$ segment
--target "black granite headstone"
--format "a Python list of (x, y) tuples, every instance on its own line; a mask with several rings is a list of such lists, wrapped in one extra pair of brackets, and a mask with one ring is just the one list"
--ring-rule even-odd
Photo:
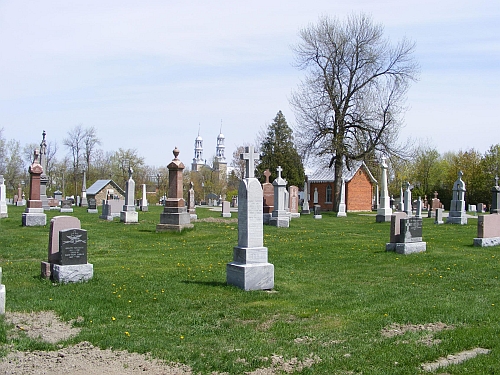
[(68, 265), (87, 264), (87, 231), (82, 229), (68, 229), (59, 231), (59, 265)]
[(88, 201), (88, 209), (95, 209), (97, 208), (96, 203), (96, 199), (94, 198), (89, 198)]
[(61, 208), (72, 208), (72, 204), (71, 200), (62, 200), (61, 203)]

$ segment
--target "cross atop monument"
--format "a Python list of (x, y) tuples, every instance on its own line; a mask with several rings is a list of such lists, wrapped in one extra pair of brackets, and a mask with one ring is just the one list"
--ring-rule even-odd
[(253, 146), (247, 146), (249, 147), (245, 147), (245, 153), (240, 154), (240, 159), (246, 161), (246, 167), (245, 178), (254, 178), (254, 173), (255, 167), (254, 160), (259, 160), (259, 155), (254, 152), (254, 150)]
[(269, 178), (271, 175), (271, 171), (270, 173), (269, 169), (266, 169), (263, 174), (264, 174), (265, 178), (266, 176), (266, 182), (264, 183), (269, 183)]
[(499, 178), (498, 175), (496, 175), (495, 180), (495, 186), (499, 186), (498, 185)]
[(279, 179), (283, 178), (281, 177), (281, 173), (283, 169), (282, 170), (281, 166), (278, 166), (277, 169), (278, 175), (278, 179)]

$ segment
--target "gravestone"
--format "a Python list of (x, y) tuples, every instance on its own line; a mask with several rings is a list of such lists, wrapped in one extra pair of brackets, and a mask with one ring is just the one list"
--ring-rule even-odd
[(315, 204), (313, 208), (314, 210), (314, 219), (322, 219), (321, 208), (322, 207), (318, 204)]
[(310, 214), (309, 201), (310, 198), (309, 193), (308, 178), (309, 177), (305, 176), (304, 189), (304, 200), (302, 206), (301, 214)]
[(289, 227), (290, 216), (286, 209), (287, 195), (288, 195), (286, 189), (287, 181), (282, 178), (281, 175), (282, 169), (279, 165), (277, 169), (278, 174), (277, 178), (273, 182), (272, 184), (274, 188), (274, 208), (272, 212), (271, 216), (269, 220), (269, 224), (278, 227)]
[(442, 208), (442, 202), (441, 204), (439, 197), (438, 199), (438, 194), (436, 190), (433, 194), (434, 196), (434, 197), (431, 201), (431, 209), (429, 210), (428, 217), (434, 217), (435, 213), (435, 210), (439, 208)]
[(88, 199), (87, 203), (88, 207), (87, 212), (90, 213), (98, 213), (96, 198), (92, 197)]
[(125, 196), (125, 203), (122, 207), (122, 211), (120, 213), (120, 221), (126, 224), (134, 224), (138, 223), (138, 214), (136, 210), (135, 203), (135, 182), (132, 177), (133, 170), (130, 166), (128, 172), (129, 174), (129, 178), (126, 183)]
[(484, 213), (485, 211), (485, 207), (484, 203), (478, 203), (477, 206), (477, 213)]
[(298, 209), (299, 203), (299, 190), (297, 186), (293, 185), (289, 187), (289, 201), (290, 217), (292, 218), (296, 218), (300, 217), (300, 214)]
[(24, 197), (24, 193), (22, 190), (22, 186), (20, 183), (18, 186), (18, 191), (17, 195), (16, 206), (22, 206), (26, 205), (26, 203)]
[(477, 206), (472, 204), (470, 205), (468, 205), (468, 211), (475, 215), (477, 212)]
[(40, 197), (40, 178), (43, 171), (42, 167), (39, 162), (39, 150), (35, 148), (34, 155), (34, 160), (29, 168), (30, 178), (30, 195), (26, 210), (22, 215), (22, 226), (42, 226), (46, 225), (46, 218)]
[(482, 215), (478, 216), (478, 224), (477, 237), (473, 241), (473, 246), (484, 247), (495, 246), (500, 245), (500, 213), (494, 213), (489, 215)]
[(380, 203), (377, 209), (376, 222), (387, 222), (391, 221), (392, 209), (394, 199), (390, 200), (388, 192), (388, 184), (387, 180), (388, 178), (387, 174), (388, 166), (386, 162), (386, 158), (382, 156), (381, 169), (381, 190)]
[(142, 184), (142, 197), (140, 206), (140, 210), (143, 212), (147, 212), (148, 210), (148, 204), (147, 197), (146, 184)]
[(116, 199), (108, 199), (102, 201), (102, 212), (99, 218), (111, 221), (116, 217), (120, 217), (122, 208), (125, 203), (125, 201), (124, 200)]
[(313, 198), (313, 202), (316, 206), (319, 202), (319, 199), (317, 187), (315, 187), (314, 190)]
[(72, 205), (72, 201), (67, 199), (65, 199), (61, 201), (61, 205), (60, 212), (63, 213), (70, 213), (74, 212)]
[(5, 314), (6, 296), (6, 292), (5, 285), (1, 283), (2, 281), (2, 267), (0, 267), (0, 315), (4, 315)]
[(8, 213), (6, 195), (6, 188), (3, 175), (0, 175), (0, 218), (6, 218), (8, 217)]
[(233, 196), (232, 199), (231, 203), (232, 207), (237, 208), (238, 206), (238, 201), (237, 196)]
[(226, 270), (227, 274), (227, 284), (236, 286), (245, 290), (268, 290), (274, 288), (274, 265), (268, 262), (268, 249), (263, 246), (263, 228), (262, 211), (263, 193), (261, 185), (258, 180), (254, 176), (254, 160), (258, 158), (258, 154), (255, 154), (252, 146), (245, 148), (245, 153), (240, 155), (240, 158), (246, 161), (246, 176), (240, 183), (238, 191), (238, 246), (234, 247), (233, 252), (233, 261), (227, 264)]
[(498, 184), (499, 179), (497, 175), (495, 178), (495, 186), (491, 189), (492, 197), (492, 202), (490, 206), (490, 213), (492, 214), (496, 213), (500, 213), (500, 188)]
[(225, 218), (231, 218), (230, 206), (230, 202), (226, 201), (223, 201), (222, 204), (222, 209), (221, 216)]
[(435, 224), (441, 225), (439, 224), (444, 224), (443, 217), (443, 209), (441, 208), (437, 208), (435, 211), (435, 216), (434, 214), (435, 220)]
[(422, 252), (426, 252), (426, 243), (422, 241), (422, 227), (423, 221), (421, 218), (413, 217), (407, 217), (406, 212), (400, 212), (392, 215), (391, 222), (391, 242), (386, 244), (386, 251), (394, 251), (399, 254), (409, 254)]
[(416, 213), (415, 217), (420, 218), (422, 218), (422, 213), (423, 203), (421, 197), (419, 196), (416, 202)]
[(71, 282), (85, 281), (93, 277), (93, 265), (87, 262), (87, 236), (86, 231), (82, 231), (80, 222), (78, 218), (70, 216), (55, 216), (50, 223), (48, 253), (48, 262), (41, 261), (41, 275), (45, 278), (50, 278), (55, 281), (66, 283)]
[(345, 193), (345, 180), (346, 179), (342, 178), (341, 191), (340, 198), (339, 209), (337, 213), (337, 217), (345, 217), (347, 216), (346, 212)]
[(412, 217), (412, 198), (411, 189), (414, 187), (408, 182), (406, 182), (405, 187), (403, 203), (403, 211), (406, 213), (408, 217)]
[(467, 223), (467, 218), (465, 208), (465, 190), (466, 192), (465, 184), (462, 179), (463, 174), (461, 170), (458, 173), (458, 178), (455, 182), (453, 188), (452, 198), (450, 206), (450, 211), (446, 223), (466, 225)]
[(40, 177), (40, 199), (42, 202), (42, 206), (44, 210), (50, 210), (50, 207), (48, 203), (48, 199), (46, 194), (47, 186), (49, 182), (49, 179), (45, 172), (47, 169), (47, 155), (46, 157), (47, 148), (46, 139), (45, 141), (46, 133), (43, 129), (42, 136), (42, 140), (40, 146), (40, 162), (43, 171)]
[(193, 182), (190, 182), (190, 188), (188, 191), (188, 211), (190, 215), (190, 220), (192, 221), (197, 220), (197, 216), (195, 206), (195, 194)]
[(271, 172), (267, 168), (263, 173), (266, 179), (265, 183), (262, 184), (263, 194), (263, 224), (269, 224), (269, 221), (272, 215), (272, 211), (274, 210), (274, 186), (269, 181), (269, 177), (271, 176)]
[(55, 198), (58, 202), (59, 205), (59, 201), (60, 203), (62, 199), (62, 195), (63, 195), (61, 191), (58, 190), (54, 192), (54, 200)]
[(173, 151), (174, 157), (172, 161), (167, 167), (169, 170), (169, 190), (168, 197), (165, 202), (164, 211), (160, 215), (160, 222), (156, 227), (156, 232), (162, 232), (169, 231), (180, 232), (185, 229), (195, 227), (191, 222), (190, 215), (187, 210), (183, 197), (183, 176), (184, 164), (178, 159), (179, 151), (176, 146)]
[(81, 195), (81, 207), (83, 207), (88, 206), (88, 202), (86, 190), (86, 171), (83, 171), (83, 177)]

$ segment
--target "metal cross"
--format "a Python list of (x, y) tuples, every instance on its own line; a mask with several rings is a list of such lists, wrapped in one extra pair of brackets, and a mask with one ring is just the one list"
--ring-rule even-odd
[(247, 146), (249, 147), (245, 147), (245, 152), (242, 154), (240, 154), (240, 159), (246, 161), (246, 168), (245, 177), (248, 178), (254, 178), (254, 173), (255, 167), (254, 160), (259, 160), (259, 155), (254, 152), (254, 150), (253, 146)]

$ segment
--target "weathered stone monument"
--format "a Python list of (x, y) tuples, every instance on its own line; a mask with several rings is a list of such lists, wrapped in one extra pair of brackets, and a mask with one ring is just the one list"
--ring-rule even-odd
[(422, 237), (422, 227), (423, 221), (421, 218), (413, 217), (407, 217), (406, 212), (397, 212), (391, 216), (391, 242), (386, 244), (386, 251), (394, 251), (399, 254), (409, 254), (422, 252), (426, 252), (426, 242), (423, 242)]
[(231, 218), (230, 206), (230, 202), (226, 201), (223, 201), (222, 204), (221, 216), (225, 218)]
[(4, 218), (8, 217), (8, 213), (6, 195), (6, 188), (3, 175), (0, 175), (0, 218)]
[(88, 204), (87, 202), (88, 207), (87, 212), (90, 213), (98, 213), (97, 204), (96, 199), (92, 197), (88, 199)]
[(300, 217), (299, 208), (298, 210), (299, 204), (299, 187), (293, 185), (289, 187), (289, 205), (290, 217), (292, 218), (296, 218)]
[(42, 202), (40, 199), (40, 180), (43, 170), (39, 160), (39, 150), (35, 148), (34, 155), (34, 160), (29, 168), (30, 178), (30, 194), (26, 209), (22, 216), (22, 226), (42, 226), (46, 225), (46, 215), (42, 206)]
[(422, 196), (419, 196), (416, 202), (416, 213), (415, 217), (420, 218), (422, 218), (422, 211), (423, 203), (421, 197)]
[(495, 186), (491, 189), (492, 195), (492, 202), (490, 208), (491, 214), (478, 216), (478, 225), (477, 238), (474, 238), (473, 243), (474, 246), (484, 247), (500, 245), (500, 188), (498, 184), (498, 175), (495, 179)]
[(70, 213), (74, 212), (72, 204), (72, 201), (69, 199), (62, 199), (61, 202), (60, 212), (63, 213)]
[(108, 197), (108, 199), (102, 201), (102, 212), (99, 218), (111, 221), (116, 217), (120, 217), (121, 215), (121, 211), (125, 202), (125, 200), (119, 199), (113, 199), (112, 197)]
[(176, 146), (173, 151), (174, 157), (172, 161), (167, 167), (169, 170), (169, 190), (168, 197), (165, 202), (164, 211), (160, 215), (160, 224), (157, 224), (156, 229), (157, 232), (171, 231), (180, 232), (184, 229), (192, 228), (195, 226), (190, 223), (190, 215), (187, 211), (183, 197), (183, 176), (184, 164), (178, 159), (179, 151)]
[(268, 249), (263, 246), (263, 226), (262, 213), (263, 191), (258, 179), (254, 178), (254, 160), (258, 158), (258, 154), (255, 154), (252, 146), (245, 148), (245, 153), (240, 155), (241, 159), (246, 160), (246, 177), (241, 181), (238, 192), (238, 246), (234, 247), (233, 252), (233, 261), (227, 264), (226, 268), (228, 285), (233, 285), (245, 290), (266, 290), (274, 288), (274, 265), (268, 262)]
[(412, 196), (411, 189), (414, 187), (408, 182), (407, 181), (405, 185), (406, 187), (404, 192), (403, 205), (403, 210), (407, 215), (408, 217), (412, 217)]
[(441, 208), (442, 208), (442, 203), (441, 203), (439, 198), (437, 198), (438, 196), (438, 192), (436, 191), (433, 193), (434, 197), (431, 201), (430, 208), (428, 211), (428, 217), (434, 217), (435, 215), (436, 209)]
[(5, 285), (1, 283), (2, 281), (2, 269), (0, 266), (0, 315), (4, 315), (5, 314), (6, 296), (6, 292)]
[(25, 206), (26, 204), (25, 199), (25, 195), (22, 188), (22, 184), (20, 183), (19, 182), (18, 188), (17, 199), (15, 199), (16, 206)]
[(195, 206), (195, 195), (194, 186), (193, 182), (190, 182), (190, 188), (188, 191), (188, 212), (190, 215), (190, 220), (192, 221), (197, 220), (197, 216)]
[(310, 198), (309, 193), (308, 178), (306, 174), (305, 178), (304, 187), (304, 200), (302, 206), (301, 214), (310, 214), (309, 201)]
[(46, 154), (47, 150), (47, 146), (45, 138), (47, 133), (43, 129), (42, 136), (42, 140), (40, 146), (40, 163), (42, 167), (42, 174), (40, 177), (40, 199), (42, 202), (42, 206), (44, 210), (50, 210), (50, 207), (48, 203), (48, 199), (46, 193), (46, 191), (49, 180), (48, 176), (46, 175), (47, 165), (47, 156)]
[(347, 216), (346, 212), (345, 193), (345, 180), (346, 179), (342, 178), (341, 190), (340, 197), (339, 209), (337, 213), (337, 217), (345, 217)]
[(266, 178), (266, 182), (262, 184), (263, 194), (263, 224), (269, 224), (269, 221), (272, 215), (272, 211), (274, 210), (274, 186), (269, 181), (269, 177), (271, 176), (271, 172), (267, 168), (263, 173)]
[(435, 210), (435, 215), (434, 213), (435, 220), (435, 224), (441, 225), (439, 224), (444, 224), (443, 217), (443, 210), (442, 208), (438, 208), (436, 209)]
[(286, 209), (287, 194), (286, 189), (287, 181), (282, 178), (281, 175), (282, 170), (281, 166), (278, 166), (277, 169), (278, 174), (277, 178), (273, 181), (274, 193), (274, 208), (271, 216), (269, 220), (269, 224), (278, 227), (289, 227), (290, 216)]
[(55, 281), (64, 283), (85, 281), (93, 278), (93, 265), (87, 262), (87, 231), (81, 229), (80, 221), (76, 218), (71, 216), (56, 216), (51, 220), (50, 224), (48, 254), (48, 262), (42, 261), (41, 266), (41, 275), (45, 278), (50, 278)]
[(88, 206), (88, 202), (86, 192), (86, 171), (83, 171), (83, 177), (81, 193), (81, 197), (80, 206), (83, 207)]
[(143, 212), (147, 212), (148, 210), (148, 204), (147, 197), (146, 184), (142, 184), (142, 197), (140, 206), (140, 210)]
[(388, 192), (388, 185), (387, 181), (388, 177), (387, 174), (388, 166), (386, 162), (386, 158), (383, 156), (381, 166), (381, 190), (380, 203), (377, 209), (376, 222), (387, 222), (391, 221), (392, 209), (390, 203), (390, 198)]
[(445, 223), (455, 224), (459, 224), (463, 225), (467, 224), (467, 218), (465, 208), (465, 193), (466, 189), (464, 181), (462, 180), (463, 172), (459, 170), (458, 174), (458, 178), (454, 183), (449, 215)]
[(126, 187), (125, 202), (120, 213), (120, 221), (126, 224), (133, 224), (138, 223), (138, 214), (135, 207), (135, 182), (132, 177), (133, 170), (130, 166), (128, 172), (129, 174), (129, 178), (126, 183)]

